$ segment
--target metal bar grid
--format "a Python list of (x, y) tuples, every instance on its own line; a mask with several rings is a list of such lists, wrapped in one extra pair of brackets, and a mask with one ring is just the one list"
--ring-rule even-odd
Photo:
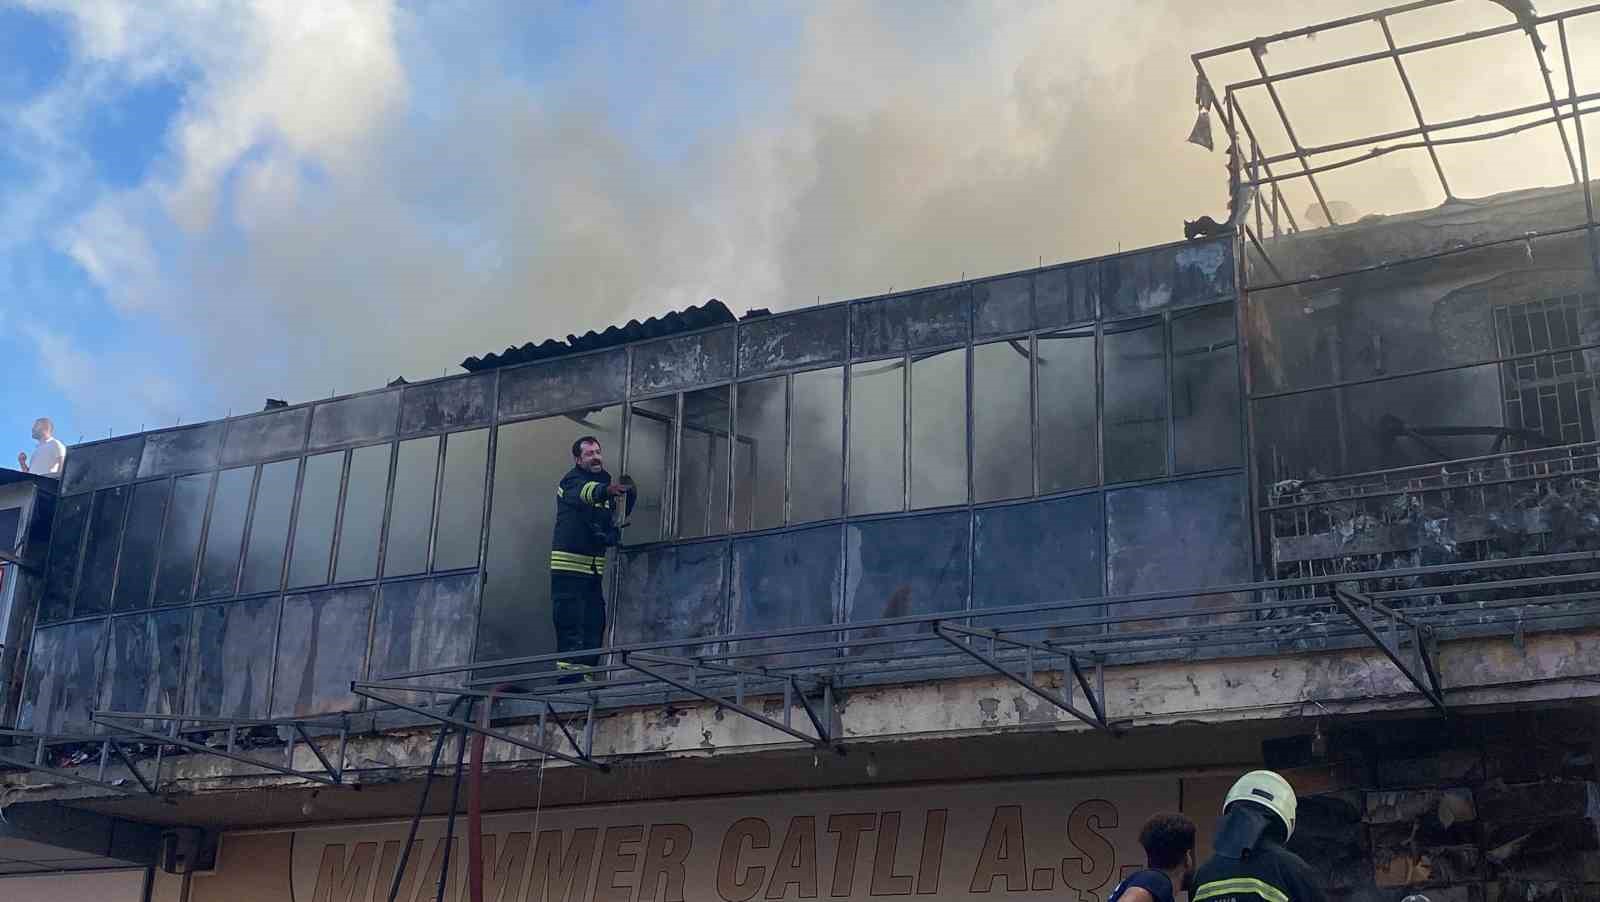
[[(1234, 173), (1256, 188), (1290, 179), (1306, 179), (1330, 226), (1336, 223), (1316, 175), (1403, 149), (1426, 149), (1447, 199), (1454, 196), (1437, 148), (1446, 144), (1488, 140), (1546, 125), (1556, 126), (1574, 183), (1587, 185), (1579, 160), (1586, 155), (1581, 129), (1575, 154), (1563, 120), (1579, 119), (1581, 98), (1576, 94), (1575, 79), (1569, 77), (1566, 98), (1559, 97), (1537, 27), (1554, 24), (1564, 33), (1568, 20), (1600, 12), (1600, 5), (1589, 5), (1543, 16), (1522, 17), (1502, 25), (1405, 45), (1395, 42), (1389, 19), (1454, 0), (1421, 0), (1196, 53), (1190, 56), (1200, 78), (1209, 86), (1206, 62), (1248, 51), (1258, 76), (1229, 83), (1224, 90), (1231, 108), (1238, 93), (1264, 87), (1292, 149), (1253, 160), (1250, 174)], [(1489, 39), (1520, 30), (1527, 31), (1545, 90), (1544, 102), (1443, 122), (1428, 121), (1403, 61), (1405, 56)], [(1390, 131), (1317, 146), (1307, 146), (1300, 142), (1278, 88), (1285, 82), (1384, 60), (1392, 62), (1410, 104), (1416, 124), (1413, 128)], [(1365, 26), (1374, 22), (1383, 34), (1383, 49), (1274, 73), (1267, 70), (1263, 60), (1271, 45), (1336, 30)], [(1551, 111), (1550, 117), (1504, 129), (1454, 137), (1439, 137), (1439, 132), (1513, 118), (1542, 110)], [(1314, 164), (1312, 160), (1343, 150), (1364, 150), (1352, 158), (1328, 164)], [(1298, 162), (1298, 171), (1281, 174), (1270, 172), (1272, 163)], [(1233, 116), (1223, 118), (1235, 148), (1240, 139)], [(1387, 141), (1420, 136), (1421, 142), (1397, 146), (1384, 146)], [(1570, 74), (1573, 62), (1564, 52), (1564, 63)], [(1246, 123), (1246, 132), (1254, 145), (1260, 145)]]
[[(490, 720), (489, 712), (485, 712), (483, 724), (454, 716), (457, 705), (452, 704), (446, 713), (395, 699), (390, 693), (427, 691), (431, 689), (385, 683), (355, 682), (351, 691), (364, 698), (454, 727), (467, 733), (476, 733), (540, 755), (552, 757), (571, 764), (604, 772), (610, 768), (592, 755), (592, 729), (587, 726), (581, 741), (574, 736), (561, 719), (555, 707), (562, 699), (511, 692), (491, 693), (462, 689), (438, 690), (452, 693), (459, 697), (505, 699), (532, 698), (540, 702), (544, 709), (539, 716), (539, 734), (542, 741), (548, 722), (552, 720), (573, 751), (569, 753), (488, 727)], [(594, 704), (590, 701), (585, 722), (591, 726), (594, 718)]]
[[(162, 747), (173, 746), (195, 754), (213, 756), (326, 785), (341, 785), (343, 781), (343, 751), (348, 740), (349, 714), (343, 713), (314, 718), (258, 719), (220, 718), (138, 712), (95, 710), (90, 715), (92, 721)], [(237, 750), (237, 730), (241, 728), (266, 727), (288, 730), (290, 735), (283, 752), (283, 763), (279, 764), (253, 757)], [(335, 719), (340, 723), (337, 760), (330, 760), (307, 730), (308, 722)], [(319, 771), (300, 770), (293, 766), (295, 750), (303, 742), (322, 767)], [(185, 737), (184, 732), (210, 732), (226, 731), (226, 747), (218, 749)], [(164, 731), (150, 730), (141, 722), (153, 720), (167, 724)], [(186, 731), (184, 726), (193, 724), (201, 730)]]
[[(1437, 670), (1429, 654), (1430, 629), (1407, 619), (1390, 608), (1344, 586), (1336, 586), (1333, 596), (1342, 610), (1374, 644), (1378, 647), (1429, 702), (1443, 714), (1449, 714), (1438, 677)], [(1413, 652), (1421, 666), (1420, 674), (1402, 652), (1400, 637), (1402, 624), (1410, 627)], [(1367, 610), (1388, 619), (1392, 625), (1387, 638), (1383, 633), (1379, 625), (1370, 618)]]
[[(43, 774), (70, 782), (100, 789), (119, 795), (136, 795), (129, 786), (107, 781), (106, 771), (112, 755), (121, 761), (144, 794), (152, 796), (158, 795), (161, 762), (158, 758), (155, 764), (155, 774), (148, 779), (139, 769), (116, 736), (104, 734), (83, 735), (49, 734), (22, 730), (0, 729), (0, 737), (8, 738), (33, 747), (31, 760), (21, 760), (6, 753), (0, 753), (0, 765)], [(94, 776), (90, 777), (71, 769), (44, 764), (46, 750), (52, 746), (97, 744), (100, 748)]]

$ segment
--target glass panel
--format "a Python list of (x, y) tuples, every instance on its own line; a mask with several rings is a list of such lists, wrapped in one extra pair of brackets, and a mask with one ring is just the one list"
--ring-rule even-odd
[(837, 517), (842, 514), (843, 470), (843, 406), (844, 374), (842, 366), (828, 369), (794, 374), (792, 381), (791, 443), (789, 523), (801, 523)]
[(914, 359), (912, 366), (912, 389), (911, 508), (923, 508), (965, 503), (968, 496), (966, 422), (967, 403), (966, 350), (956, 350)]
[(86, 445), (73, 446), (67, 455), (62, 474), (62, 493), (69, 495), (133, 481), (138, 471), (144, 440), (142, 434)]
[(384, 392), (330, 401), (317, 405), (314, 409), (310, 434), (310, 447), (314, 449), (337, 444), (360, 442), (392, 437), (397, 427), (402, 392), (393, 390)]
[[(1243, 480), (1237, 475), (1126, 489), (1106, 494), (1108, 590), (1114, 596), (1248, 582), (1248, 533), (1243, 516)], [(1188, 615), (1192, 612), (1245, 603), (1249, 594), (1182, 597), (1116, 605), (1109, 611), (1113, 617), (1159, 614)], [(1243, 621), (1248, 614), (1179, 616), (1128, 623), (1113, 627), (1117, 631), (1171, 630), (1205, 624)]]
[(927, 347), (965, 342), (970, 334), (970, 286), (961, 285), (851, 304), (852, 320), (852, 357), (859, 358)]
[(199, 587), (199, 598), (231, 595), (235, 591), (245, 524), (255, 468), (242, 468), (220, 472), (203, 554)]
[[(833, 622), (843, 586), (841, 528), (833, 525), (804, 530), (738, 540), (733, 543), (733, 577), (735, 632), (746, 633)], [(750, 640), (740, 644), (740, 651), (783, 648), (829, 641), (835, 634), (783, 639)], [(742, 659), (742, 663), (779, 664), (778, 657)], [(810, 653), (804, 653), (804, 662), (832, 657), (832, 653)]]
[(429, 431), (458, 429), (488, 424), (492, 414), (495, 374), (491, 372), (470, 376), (438, 380), (405, 388), (402, 402), (401, 429), (403, 435)]
[(978, 502), (1032, 495), (1032, 454), (1031, 397), (1029, 361), (1031, 356), (1029, 340), (1024, 338), (1016, 341), (987, 344), (974, 348), (973, 396), (972, 405), (974, 437), (974, 491)]
[(554, 652), (555, 646), (550, 598), (549, 551), (556, 507), (555, 488), (573, 464), (570, 448), (573, 441), (585, 433), (599, 437), (603, 450), (620, 447), (621, 407), (611, 407), (576, 415), (541, 419), (499, 426), (495, 460), (494, 493), (475, 660), (485, 660)]
[(679, 536), (686, 539), (726, 532), (728, 497), (728, 439), (730, 424), (729, 388), (724, 386), (685, 394), (677, 520)]
[(632, 375), (632, 392), (642, 394), (689, 387), (732, 377), (734, 361), (734, 329), (730, 327), (698, 335), (684, 336), (639, 345), (635, 348)]
[[(620, 573), (614, 603), (608, 605), (615, 625), (611, 642), (618, 644), (712, 637), (725, 632), (725, 563), (728, 545), (719, 541), (676, 546), (661, 546), (618, 554)], [(665, 653), (684, 655), (704, 654), (712, 651), (712, 644), (690, 644)]]
[(738, 370), (742, 377), (794, 367), (839, 361), (845, 357), (845, 330), (848, 308), (845, 304), (741, 321), (739, 325)]
[[(969, 515), (964, 512), (846, 524), (846, 575), (844, 603), (848, 622), (856, 622), (964, 609), (968, 594)], [(854, 631), (854, 637), (867, 638), (918, 631), (910, 626)], [(881, 654), (886, 650), (880, 646), (865, 646), (860, 654)], [(920, 645), (919, 650), (927, 651), (932, 646)]]
[(1163, 327), (1159, 321), (1127, 331), (1104, 334), (1104, 454), (1105, 478), (1108, 483), (1153, 478), (1165, 474), (1167, 450), (1167, 387)]
[[(174, 714), (180, 711), (183, 664), (188, 645), (190, 610), (180, 609), (149, 615), (113, 618), (107, 660), (108, 671), (101, 690), (101, 707), (111, 711)], [(145, 724), (147, 729), (159, 729), (161, 723), (152, 721)]]
[(677, 415), (675, 396), (634, 402), (629, 428), (628, 474), (637, 482), (637, 497), (635, 509), (630, 518), (630, 525), (624, 532), (624, 542), (631, 544), (641, 544), (661, 539), (664, 531), (668, 485), (668, 475), (671, 471), (673, 430)]
[(75, 593), (82, 547), (87, 529), (92, 498), (89, 494), (61, 498), (50, 537), (49, 554), (43, 595), (38, 618), (43, 622), (65, 619), (69, 616), (72, 599)]
[(172, 483), (166, 480), (135, 485), (127, 519), (114, 598), (114, 608), (118, 611), (136, 610), (148, 607), (156, 567), (157, 553)]
[[(472, 649), (477, 598), (478, 577), (475, 572), (437, 579), (414, 580), (386, 583), (381, 590), (375, 629), (370, 678), (381, 681), (390, 675), (434, 667), (458, 664), (469, 659)], [(462, 674), (447, 674), (418, 681), (432, 685), (460, 685)]]
[(1032, 275), (1018, 275), (976, 283), (974, 287), (974, 323), (977, 336), (989, 336), (1030, 331), (1033, 322)]
[(434, 495), (438, 463), (439, 437), (431, 437), (399, 443), (394, 490), (384, 554), (384, 576), (415, 574), (427, 569), (429, 531), (433, 517)]
[(1208, 242), (1189, 242), (1175, 251), (1176, 273), (1174, 287), (1175, 302), (1180, 305), (1199, 303), (1231, 296), (1234, 292), (1235, 271), (1233, 253), (1233, 238), (1221, 238)]
[(212, 469), (216, 466), (224, 432), (224, 422), (219, 421), (186, 428), (146, 434), (138, 474), (142, 478), (181, 472)]
[(1038, 273), (1035, 278), (1035, 296), (1034, 303), (1038, 329), (1051, 329), (1094, 320), (1096, 312), (1098, 286), (1098, 264), (1091, 263), (1056, 267)]
[(1232, 304), (1202, 310), (1195, 314), (1172, 320), (1174, 364), (1173, 395), (1174, 447), (1177, 471), (1183, 473), (1238, 465), (1242, 462), (1238, 367)]
[(1094, 485), (1098, 481), (1096, 419), (1095, 347), (1093, 333), (1061, 333), (1038, 336), (1037, 361), (1039, 436), (1039, 488), (1043, 494)]
[(284, 555), (286, 549), (299, 461), (288, 460), (262, 466), (257, 490), (240, 593), (247, 594), (277, 590), (281, 586)]
[(290, 565), (288, 587), (293, 588), (321, 584), (328, 581), (332, 541), (345, 456), (343, 451), (308, 457), (300, 494), (300, 502)]
[(451, 434), (446, 439), (443, 482), (436, 534), (433, 570), (437, 571), (477, 566), (482, 525), (489, 430), (477, 430), (470, 432)]
[(359, 587), (285, 597), (273, 690), (273, 716), (285, 717), (354, 710), (359, 702), (349, 687), (351, 682), (362, 678), (365, 672), (374, 588)]
[(279, 598), (273, 597), (233, 603), (198, 607), (194, 612), (194, 641), (190, 651), (192, 662), (186, 688), (187, 713), (208, 717), (258, 718), (267, 716), (274, 650), (278, 635)]
[(229, 423), (222, 453), (222, 465), (229, 466), (293, 454), (304, 449), (311, 412), (310, 406), (234, 419)]
[(611, 351), (589, 354), (501, 370), (498, 402), (500, 417), (552, 413), (594, 405), (621, 402), (626, 396), (627, 353), (621, 348)]
[[(1097, 598), (1103, 595), (1103, 517), (1099, 493), (1048, 501), (987, 509), (976, 512), (973, 578), (974, 609)], [(1044, 622), (1066, 623), (1104, 617), (1103, 605), (1036, 613), (975, 618), (974, 626), (994, 628)], [(1075, 632), (1101, 632), (1102, 626), (1080, 628)], [(1067, 635), (1071, 630), (1051, 629), (1049, 636)]]
[(206, 473), (177, 478), (168, 512), (156, 588), (155, 603), (159, 605), (188, 603), (192, 596), (192, 585), (213, 474)]
[(90, 715), (97, 702), (96, 688), (106, 632), (106, 620), (89, 621), (36, 630), (26, 678), (26, 687), (18, 714), (20, 728), (41, 732), (82, 734), (93, 731)]
[(782, 526), (784, 517), (784, 490), (786, 474), (786, 381), (782, 376), (755, 382), (742, 383), (737, 388), (737, 413), (739, 440), (736, 450), (736, 467), (735, 528), (740, 530), (763, 529)]
[(377, 572), (378, 554), (389, 473), (391, 450), (389, 444), (358, 449), (353, 452), (347, 483), (340, 534), (335, 582), (375, 578)]
[(125, 504), (130, 491), (129, 487), (124, 486), (95, 493), (77, 600), (74, 610), (74, 616), (103, 613), (110, 609), (119, 542), (122, 535)]
[(854, 365), (850, 373), (850, 431), (849, 512), (854, 515), (900, 510), (904, 507), (904, 439), (903, 424), (905, 363), (902, 358)]

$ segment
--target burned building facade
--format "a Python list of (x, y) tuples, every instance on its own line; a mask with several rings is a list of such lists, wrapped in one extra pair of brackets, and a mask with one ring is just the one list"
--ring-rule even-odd
[[(1136, 833), (1150, 814), (1181, 809), (1198, 821), (1203, 855), (1225, 791), (1239, 772), (1264, 765), (1284, 772), (1302, 797), (1294, 847), (1317, 867), (1334, 899), (1395, 900), (1415, 890), (1449, 902), (1588, 898), (1600, 894), (1600, 798), (1594, 700), (1600, 693), (1600, 504), (1596, 504), (1596, 221), (1584, 186), (1543, 189), (1304, 230), (1280, 218), (1278, 181), (1230, 92), (1206, 100), (1229, 127), (1236, 175), (1257, 193), (1225, 235), (878, 297), (737, 318), (718, 302), (623, 327), (467, 359), (458, 376), (79, 445), (35, 514), (28, 583), (8, 615), (0, 887), (46, 898), (464, 900), (473, 881), (492, 899), (647, 900), (1039, 896), (1100, 900), (1142, 859)], [(555, 684), (548, 559), (556, 485), (585, 433), (639, 486), (638, 503), (604, 569), (611, 621), (594, 682)], [(455, 816), (471, 740), (482, 740), (483, 834), (473, 854)]]

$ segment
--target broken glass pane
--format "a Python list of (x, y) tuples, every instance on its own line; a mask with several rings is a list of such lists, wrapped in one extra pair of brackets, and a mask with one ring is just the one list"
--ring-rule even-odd
[(684, 419), (678, 501), (678, 535), (684, 539), (724, 533), (727, 529), (730, 409), (728, 386), (684, 394)]
[(352, 453), (341, 523), (335, 582), (374, 578), (377, 572), (378, 552), (385, 506), (391, 456), (391, 445), (379, 445), (357, 449)]
[[(100, 707), (109, 711), (172, 714), (180, 713), (184, 659), (188, 648), (190, 612), (187, 608), (148, 615), (138, 615), (114, 618), (111, 622), (106, 678), (102, 682)], [(159, 729), (161, 723), (152, 721), (144, 723), (145, 729)]]
[(138, 474), (141, 478), (216, 468), (221, 447), (225, 423), (218, 421), (196, 426), (146, 434)]
[(137, 484), (133, 489), (132, 503), (127, 518), (114, 597), (114, 609), (119, 612), (142, 609), (149, 605), (163, 523), (172, 483), (168, 479)]
[(974, 347), (972, 408), (974, 439), (973, 479), (976, 501), (981, 502), (1032, 495), (1032, 441), (1030, 369), (1031, 348), (1028, 338), (982, 345)]
[[(858, 622), (965, 609), (968, 596), (969, 515), (965, 511), (846, 525), (846, 586), (844, 602), (847, 622)], [(917, 631), (913, 626), (879, 627), (851, 631), (852, 639), (868, 639)], [(854, 654), (881, 655), (896, 647), (905, 652), (913, 649), (910, 642), (880, 646), (863, 646)], [(924, 643), (915, 650), (928, 651), (932, 647)]]
[(345, 458), (345, 452), (333, 452), (306, 458), (289, 572), (288, 588), (319, 585), (328, 582), (332, 548), (332, 542)]
[(446, 439), (444, 470), (433, 565), (435, 571), (474, 567), (478, 564), (485, 492), (485, 469), (487, 464), (488, 430), (449, 434)]
[(1103, 261), (1100, 267), (1100, 284), (1105, 316), (1109, 318), (1132, 316), (1154, 312), (1173, 304), (1176, 275), (1176, 252), (1172, 247), (1150, 251), (1133, 252)]
[(849, 512), (854, 515), (900, 510), (904, 508), (904, 423), (905, 359), (896, 358), (854, 365), (850, 369), (850, 431)]
[(449, 378), (406, 387), (403, 396), (401, 414), (401, 434), (405, 435), (442, 430), (451, 430), (487, 424), (492, 416), (495, 373)]
[(122, 536), (125, 502), (131, 491), (129, 487), (123, 486), (95, 493), (74, 616), (103, 613), (110, 609), (119, 542)]
[(1174, 453), (1179, 474), (1235, 466), (1242, 462), (1239, 387), (1233, 304), (1208, 307), (1189, 315), (1176, 316), (1172, 322), (1174, 364), (1173, 399)]
[(789, 523), (802, 523), (837, 517), (842, 514), (843, 472), (843, 408), (844, 372), (842, 366), (795, 374), (792, 379), (791, 448), (789, 503)]
[(263, 465), (257, 489), (240, 592), (245, 595), (280, 589), (283, 576), (283, 565), (299, 463), (297, 459)]
[(632, 376), (632, 393), (643, 394), (685, 388), (731, 378), (733, 370), (734, 328), (729, 327), (706, 333), (677, 337), (635, 346)]
[(1039, 437), (1038, 458), (1039, 486), (1041, 493), (1052, 493), (1093, 485), (1098, 482), (1098, 444), (1096, 432), (1096, 377), (1095, 340), (1092, 332), (1041, 334), (1037, 342), (1037, 362)]
[(49, 733), (85, 734), (94, 731), (89, 717), (97, 702), (97, 684), (106, 632), (106, 620), (95, 620), (35, 630), (24, 692), (18, 715), (18, 724), (23, 729)]
[(666, 513), (665, 509), (672, 458), (672, 445), (677, 414), (676, 396), (663, 398), (634, 402), (629, 427), (629, 448), (627, 458), (627, 471), (637, 484), (636, 506), (623, 535), (626, 544), (640, 544), (663, 539)]
[(966, 350), (960, 349), (927, 356), (914, 357), (912, 366), (911, 459), (911, 507), (915, 509), (966, 503), (968, 497), (966, 423), (967, 402), (966, 381)]
[(741, 383), (737, 387), (737, 413), (739, 440), (736, 450), (737, 466), (735, 472), (735, 529), (742, 530), (774, 528), (783, 524), (786, 469), (786, 378), (778, 377), (754, 382)]
[(192, 599), (192, 587), (213, 474), (207, 473), (177, 478), (168, 511), (156, 587), (155, 605), (187, 604)]
[[(1227, 476), (1124, 489), (1106, 494), (1108, 589), (1115, 596), (1241, 583), (1249, 580), (1248, 543), (1250, 535), (1243, 516), (1243, 478)], [(1186, 629), (1207, 624), (1240, 621), (1246, 614), (1190, 616), (1194, 612), (1239, 604), (1244, 599), (1228, 594), (1184, 597), (1111, 605), (1110, 617), (1153, 617), (1115, 626), (1114, 631), (1142, 631)]]
[(230, 421), (222, 452), (222, 466), (231, 466), (280, 457), (299, 452), (304, 448), (311, 411), (310, 406), (242, 417)]
[(270, 597), (246, 601), (196, 607), (193, 613), (194, 642), (190, 647), (191, 662), (186, 689), (186, 713), (207, 717), (258, 718), (267, 716), (275, 644), (278, 638), (280, 598)]
[(309, 447), (313, 449), (348, 443), (389, 438), (394, 435), (397, 427), (402, 392), (397, 389), (320, 403), (314, 408)]
[(49, 554), (45, 577), (45, 585), (38, 615), (41, 623), (64, 619), (70, 615), (71, 604), (76, 591), (80, 560), (91, 507), (92, 495), (82, 494), (60, 499), (50, 539)]
[[(554, 652), (555, 646), (550, 598), (549, 553), (557, 501), (554, 492), (573, 462), (569, 447), (580, 435), (591, 434), (599, 438), (604, 452), (614, 455), (620, 446), (621, 407), (611, 407), (585, 413), (579, 418), (553, 417), (499, 426), (497, 441), (489, 538), (475, 659), (481, 661)], [(473, 676), (486, 679), (494, 675), (480, 670)]]
[[(735, 540), (733, 547), (734, 632), (747, 633), (832, 623), (840, 601), (843, 581), (840, 527), (832, 525), (777, 534)], [(740, 643), (739, 651), (758, 651), (833, 641), (834, 633), (783, 639), (750, 640)], [(833, 653), (810, 652), (794, 656), (790, 664), (833, 657)], [(781, 655), (741, 660), (745, 664), (782, 664)]]
[(285, 717), (354, 710), (359, 702), (349, 687), (352, 681), (362, 679), (366, 673), (367, 643), (374, 588), (358, 587), (285, 597), (271, 707), (275, 717)]
[(249, 467), (222, 471), (219, 475), (203, 555), (199, 582), (198, 597), (203, 598), (232, 595), (235, 591), (245, 524), (255, 468)]
[(1166, 473), (1167, 443), (1167, 383), (1164, 331), (1161, 321), (1133, 324), (1125, 331), (1106, 331), (1104, 335), (1104, 400), (1103, 451), (1106, 482), (1124, 482), (1158, 477)]
[[(622, 553), (617, 557), (620, 570), (615, 603), (609, 605), (614, 626), (611, 642), (615, 644), (702, 639), (726, 632), (725, 578), (724, 567), (728, 551), (727, 545), (721, 541), (657, 547)], [(706, 654), (713, 650), (712, 643), (695, 643), (661, 652), (676, 655)]]
[(803, 366), (844, 360), (846, 349), (845, 330), (849, 307), (841, 304), (826, 307), (746, 320), (739, 324), (738, 364), (741, 377)]
[(1198, 304), (1234, 295), (1235, 273), (1232, 238), (1220, 238), (1209, 241), (1191, 242), (1176, 250), (1176, 280), (1174, 284), (1176, 303), (1181, 305)]
[[(979, 510), (976, 515), (973, 590), (975, 609), (1098, 598), (1103, 595), (1102, 543), (1104, 531), (1100, 497), (1097, 493), (1049, 501)], [(1068, 623), (1104, 617), (1104, 608), (1094, 606), (1025, 614), (1015, 614), (974, 619), (974, 626), (986, 628), (1011, 627), (1032, 623)], [(1048, 636), (1069, 635), (1069, 629), (1052, 629)], [(1102, 627), (1088, 627), (1088, 632), (1100, 632)]]
[(427, 570), (429, 533), (432, 521), (440, 439), (435, 437), (400, 442), (399, 446), (393, 495), (384, 555), (384, 573), (386, 577), (419, 573)]
[[(470, 659), (477, 605), (478, 574), (468, 573), (443, 578), (389, 582), (382, 586), (376, 621), (370, 679), (385, 680), (389, 675), (463, 663)], [(462, 674), (447, 674), (420, 681), (432, 685), (460, 685)]]

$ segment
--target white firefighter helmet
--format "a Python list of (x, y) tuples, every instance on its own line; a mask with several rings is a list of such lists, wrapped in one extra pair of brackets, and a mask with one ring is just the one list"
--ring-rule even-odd
[(1286, 841), (1293, 834), (1296, 822), (1297, 798), (1291, 785), (1278, 773), (1266, 770), (1258, 770), (1246, 774), (1237, 780), (1226, 796), (1223, 807), (1224, 813), (1234, 802), (1247, 801), (1256, 803), (1269, 811), (1284, 824)]

